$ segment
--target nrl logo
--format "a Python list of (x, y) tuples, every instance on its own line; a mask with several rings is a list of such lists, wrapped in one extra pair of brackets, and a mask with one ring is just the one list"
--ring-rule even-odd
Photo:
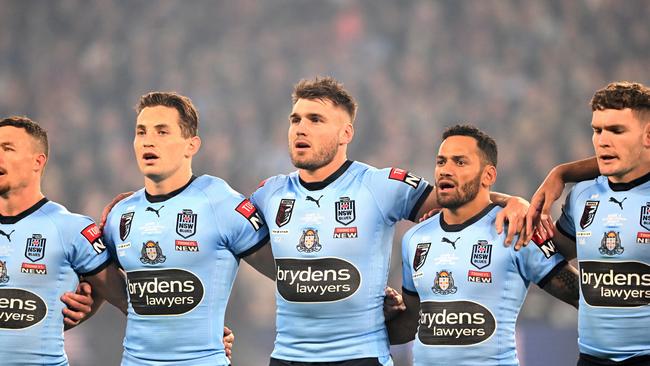
[(131, 225), (133, 220), (134, 214), (134, 212), (129, 212), (122, 214), (120, 220), (119, 231), (120, 239), (124, 242), (130, 233)]

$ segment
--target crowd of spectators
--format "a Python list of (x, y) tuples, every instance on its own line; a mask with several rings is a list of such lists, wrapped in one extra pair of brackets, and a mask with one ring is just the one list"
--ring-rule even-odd
[[(498, 191), (530, 196), (550, 168), (559, 162), (591, 155), (589, 100), (595, 90), (610, 81), (627, 79), (648, 83), (650, 59), (650, 7), (645, 0), (523, 1), (512, 0), (460, 1), (329, 0), (148, 1), (4, 0), (0, 12), (0, 115), (25, 114), (48, 128), (52, 148), (44, 183), (46, 196), (94, 218), (116, 193), (141, 187), (143, 182), (131, 155), (135, 115), (133, 108), (139, 96), (151, 90), (174, 90), (191, 97), (200, 111), (202, 150), (195, 160), (195, 173), (220, 176), (245, 195), (251, 193), (263, 178), (292, 170), (286, 147), (287, 116), (290, 110), (292, 85), (302, 78), (328, 74), (340, 79), (357, 98), (360, 106), (349, 157), (381, 167), (399, 166), (431, 179), (436, 145), (445, 126), (463, 121), (473, 123), (495, 136), (500, 148)], [(250, 271), (242, 271), (231, 300), (229, 319), (238, 332), (239, 365), (264, 364), (273, 342), (273, 288)], [(575, 327), (575, 312), (536, 292), (524, 315), (570, 329)], [(78, 330), (89, 333), (104, 325)], [(399, 287), (399, 269), (392, 283)]]

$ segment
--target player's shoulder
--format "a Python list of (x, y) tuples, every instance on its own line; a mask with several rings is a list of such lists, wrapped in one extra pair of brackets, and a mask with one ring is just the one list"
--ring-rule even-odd
[(190, 186), (191, 187), (203, 193), (209, 201), (214, 203), (224, 201), (237, 200), (241, 201), (242, 194), (234, 189), (223, 179), (209, 175), (202, 175), (195, 179)]
[(90, 225), (94, 224), (94, 220), (88, 216), (71, 212), (64, 206), (58, 203), (52, 201), (48, 201), (41, 207), (41, 212), (49, 218), (56, 226), (59, 230), (77, 230), (79, 231)]
[(297, 171), (287, 174), (280, 174), (273, 176), (267, 178), (261, 181), (255, 191), (255, 194), (269, 194), (274, 192), (283, 187), (287, 186), (287, 183), (292, 180), (298, 180), (298, 172)]
[(423, 221), (418, 223), (410, 228), (404, 235), (405, 238), (410, 239), (414, 237), (431, 235), (434, 231), (441, 230), (440, 219), (440, 212), (435, 213), (435, 214)]
[(609, 189), (607, 178), (603, 176), (598, 176), (597, 178), (589, 180), (579, 182), (574, 185), (571, 190), (571, 197), (575, 199), (581, 198), (585, 195), (592, 195), (598, 192), (603, 191)]

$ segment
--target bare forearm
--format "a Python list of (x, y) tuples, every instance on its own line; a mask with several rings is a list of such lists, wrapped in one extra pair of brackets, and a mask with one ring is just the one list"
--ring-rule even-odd
[(569, 264), (567, 264), (559, 271), (544, 285), (543, 289), (550, 294), (560, 300), (577, 308), (578, 307), (579, 293), (579, 279), (577, 270)]
[(552, 169), (551, 174), (557, 174), (564, 183), (573, 182), (578, 182), (596, 178), (599, 174), (599, 171), (597, 161), (595, 157), (591, 157), (586, 159), (561, 164)]

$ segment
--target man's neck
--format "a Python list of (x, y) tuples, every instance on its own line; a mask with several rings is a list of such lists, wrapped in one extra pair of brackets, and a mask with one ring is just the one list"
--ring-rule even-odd
[(315, 170), (299, 169), (299, 176), (304, 182), (311, 183), (316, 182), (320, 182), (324, 180), (330, 176), (340, 168), (347, 160), (347, 156), (343, 154), (343, 155), (335, 157), (331, 162), (326, 165)]
[(636, 171), (631, 171), (622, 176), (609, 176), (607, 177), (610, 182), (620, 184), (624, 184), (629, 183), (650, 173), (650, 164), (643, 164), (642, 169), (634, 170)]
[(32, 189), (26, 187), (18, 191), (12, 191), (5, 195), (0, 196), (0, 215), (5, 216), (16, 216), (38, 203), (44, 196), (40, 190), (40, 187), (30, 188)]
[(182, 174), (177, 174), (171, 177), (158, 181), (145, 176), (145, 189), (148, 194), (156, 196), (160, 195), (164, 195), (172, 192), (182, 187), (188, 183), (192, 176), (192, 171), (188, 170)]
[(447, 208), (443, 208), (444, 218), (445, 224), (454, 225), (462, 224), (471, 218), (477, 215), (491, 203), (488, 191), (487, 195), (481, 195), (481, 197), (477, 196), (474, 200), (468, 202), (460, 207), (453, 209)]

